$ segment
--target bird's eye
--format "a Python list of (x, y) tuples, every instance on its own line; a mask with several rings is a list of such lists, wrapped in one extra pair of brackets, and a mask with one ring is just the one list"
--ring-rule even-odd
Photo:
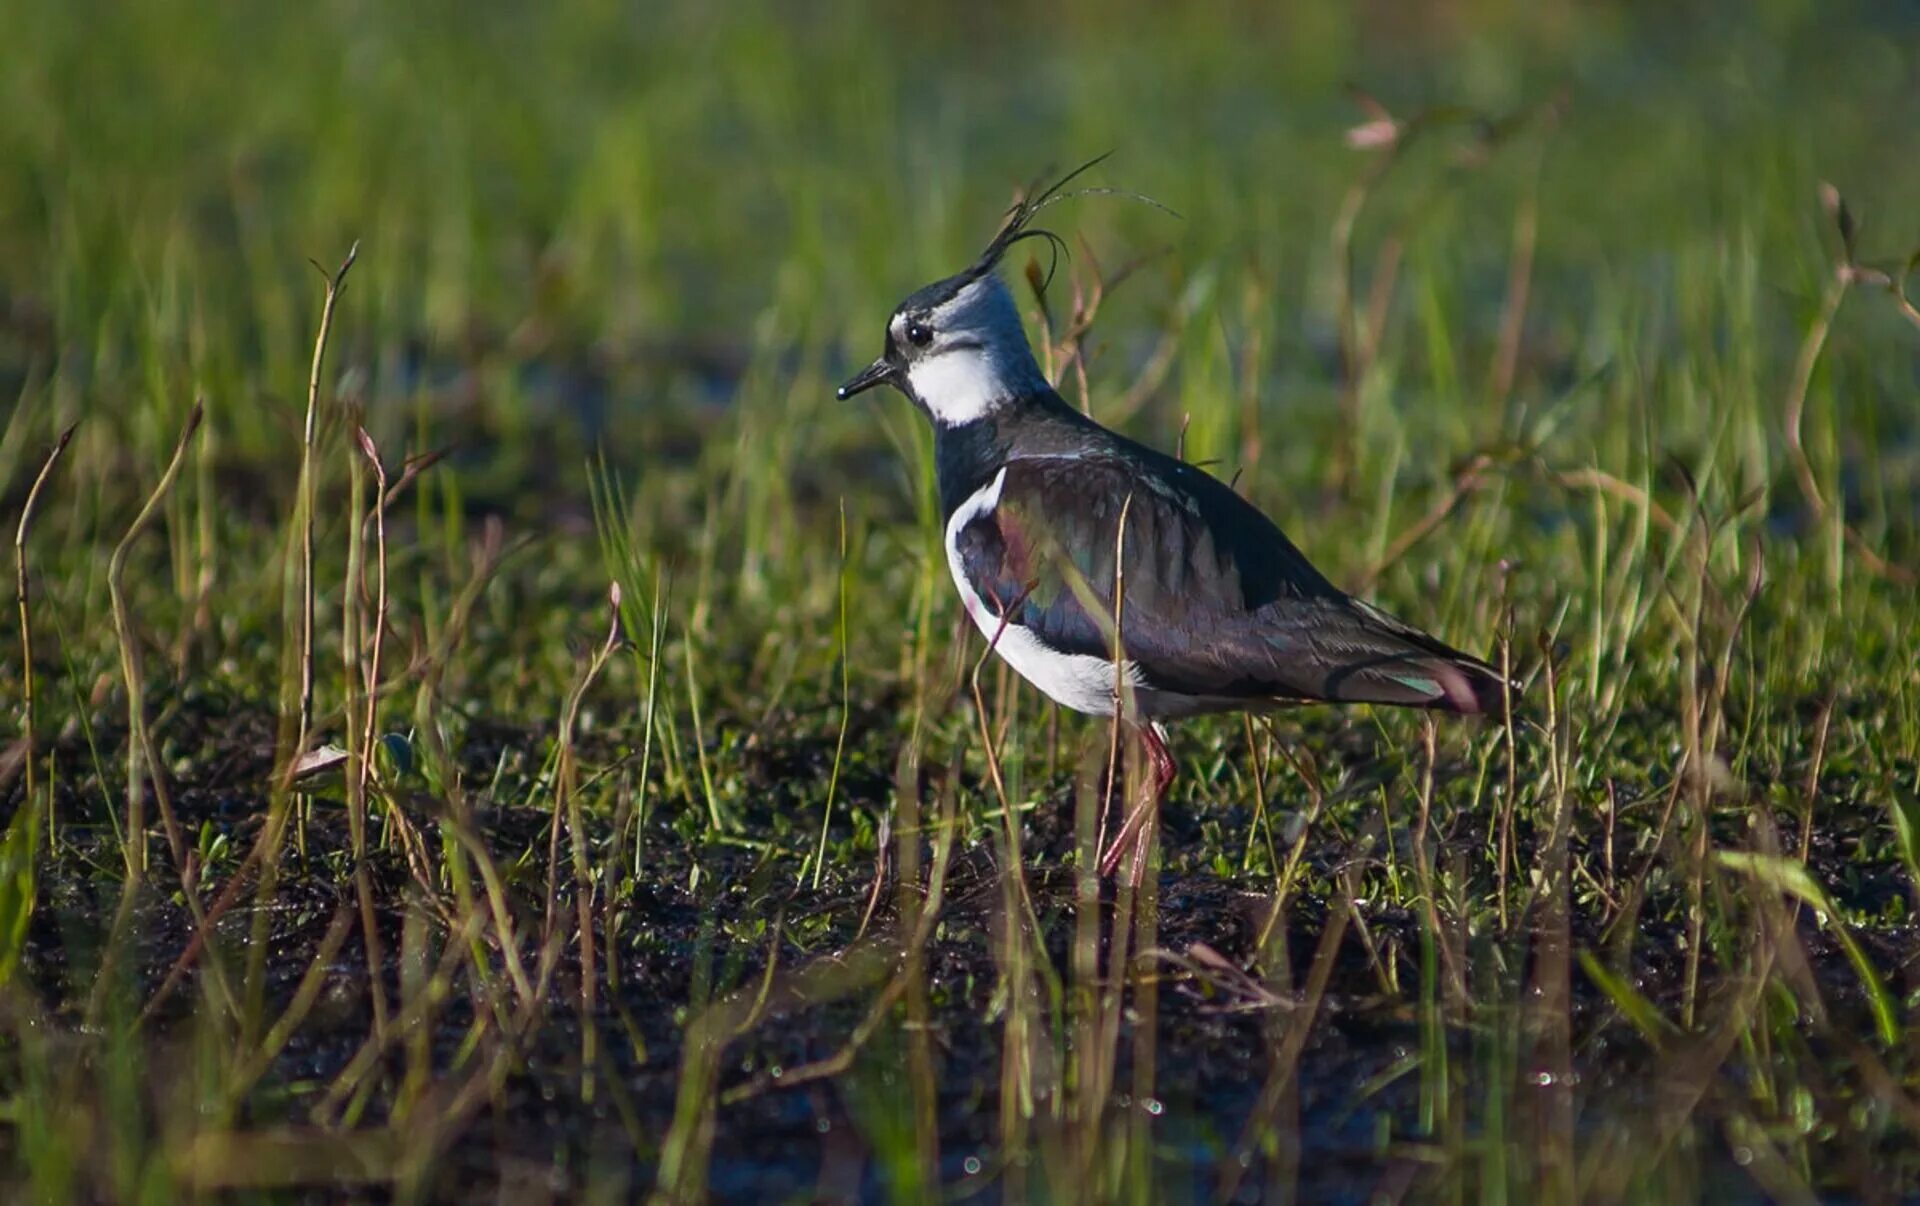
[(909, 320), (905, 329), (907, 339), (916, 346), (923, 347), (929, 343), (934, 335), (932, 329), (924, 323), (918, 320)]

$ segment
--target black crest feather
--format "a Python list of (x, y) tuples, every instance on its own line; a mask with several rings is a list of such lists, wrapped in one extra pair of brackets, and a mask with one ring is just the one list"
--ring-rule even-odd
[(1030, 225), (1036, 215), (1049, 204), (1093, 190), (1078, 190), (1071, 194), (1063, 191), (1067, 185), (1110, 157), (1114, 152), (1108, 151), (1085, 162), (1043, 188), (1044, 172), (1035, 179), (1008, 210), (999, 229), (986, 247), (964, 274), (968, 279), (976, 279), (991, 272), (1014, 244), (1032, 238), (1043, 239), (1052, 247), (1054, 254), (1047, 278), (1049, 282), (1061, 256), (1068, 253), (1064, 240), (1053, 231)]
[(1053, 231), (1030, 225), (1040, 211), (1059, 201), (1082, 196), (1120, 196), (1144, 203), (1178, 218), (1178, 213), (1160, 202), (1137, 192), (1103, 187), (1087, 187), (1066, 191), (1066, 186), (1110, 157), (1114, 152), (1108, 151), (1085, 162), (1043, 188), (1042, 182), (1050, 172), (1044, 172), (1025, 189), (1022, 197), (1009, 208), (997, 233), (975, 261), (961, 276), (960, 280), (971, 281), (991, 272), (1013, 245), (1026, 239), (1044, 239), (1054, 251), (1042, 290), (1050, 283), (1061, 258), (1069, 254), (1065, 241)]
[(1047, 276), (1041, 285), (1043, 291), (1051, 281), (1061, 259), (1069, 255), (1066, 241), (1052, 231), (1032, 225), (1034, 218), (1049, 205), (1070, 198), (1093, 195), (1112, 195), (1136, 200), (1179, 218), (1178, 213), (1156, 200), (1134, 192), (1103, 187), (1085, 187), (1069, 190), (1067, 186), (1112, 155), (1110, 151), (1086, 162), (1043, 187), (1048, 172), (1035, 179), (1007, 211), (999, 229), (973, 263), (955, 275), (933, 283), (912, 294), (897, 307), (897, 312), (924, 312), (951, 299), (970, 284), (992, 273), (1012, 245), (1027, 239), (1045, 239), (1053, 252)]

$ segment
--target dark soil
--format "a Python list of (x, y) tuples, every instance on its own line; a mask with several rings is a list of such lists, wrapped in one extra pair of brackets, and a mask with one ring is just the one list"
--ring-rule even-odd
[[(1245, 1157), (1242, 1198), (1292, 1190), (1308, 1201), (1361, 1201), (1403, 1191), (1419, 1176), (1420, 1070), (1389, 1075), (1421, 1049), (1421, 920), (1407, 910), (1357, 903), (1374, 954), (1348, 925), (1292, 1082), (1263, 1126), (1268, 1142), (1243, 1146), (1323, 931), (1346, 905), (1309, 892), (1292, 902), (1281, 937), (1285, 970), (1267, 977), (1276, 995), (1262, 1002), (1227, 975), (1195, 975), (1171, 957), (1210, 951), (1235, 968), (1253, 968), (1271, 884), (1216, 877), (1198, 819), (1176, 790), (1162, 829), (1167, 870), (1158, 880), (1158, 947), (1165, 952), (1154, 1014), (1128, 1013), (1114, 1084), (1128, 1087), (1134, 1027), (1152, 1024), (1157, 1054), (1152, 1101), (1115, 1096), (1115, 1115), (1148, 1110), (1164, 1196), (1213, 1197), (1231, 1160)], [(619, 993), (599, 995), (600, 1092), (582, 1100), (577, 962), (571, 946), (550, 986), (547, 1019), (526, 1041), (504, 1086), (450, 1142), (433, 1176), (438, 1194), (568, 1192), (597, 1181), (649, 1186), (674, 1113), (691, 1002), (758, 984), (770, 955), (785, 973), (871, 936), (898, 932), (894, 883), (875, 893), (873, 853), (832, 866), (818, 891), (793, 885), (793, 871), (736, 844), (689, 845), (673, 828), (674, 804), (648, 822), (640, 879), (599, 888), (600, 958), (617, 960)], [(911, 1101), (901, 1030), (883, 1026), (845, 1075), (786, 1088), (772, 1074), (836, 1056), (867, 1013), (878, 986), (824, 1004), (772, 1007), (725, 1050), (718, 1089), (762, 1088), (718, 1109), (708, 1184), (720, 1200), (890, 1195), (886, 1163), (873, 1157), (873, 1104)], [(999, 1161), (1002, 1021), (994, 938), (1000, 926), (1001, 869), (986, 825), (955, 851), (938, 929), (923, 956), (939, 1134), (939, 1180), (955, 1193), (994, 1201), (1007, 1193)], [(118, 900), (117, 851), (99, 796), (69, 789), (60, 802), (69, 843), (47, 867), (23, 968), (53, 1016), (77, 1024), (102, 960), (104, 935)], [(210, 903), (262, 824), (273, 727), (262, 715), (203, 698), (174, 716), (172, 732), (203, 735), (172, 795), (190, 844), (225, 835), (231, 852), (202, 876)], [(346, 828), (335, 787), (316, 787), (301, 850), (291, 841), (266, 922), (269, 1017), (290, 998), (336, 913), (354, 903)], [(357, 927), (331, 962), (321, 999), (250, 1100), (242, 1125), (304, 1124), (315, 1093), (340, 1073), (368, 1035), (367, 963)], [(1584, 1132), (1648, 1107), (1660, 1059), (1574, 964), (1568, 978), (1577, 1111)], [(1488, 1068), (1479, 1039), (1511, 1025), (1548, 945), (1530, 918), (1512, 935), (1458, 935), (1474, 1012), (1448, 1028), (1449, 1059), (1464, 1084)], [(1031, 891), (1050, 958), (1065, 976), (1076, 919), (1072, 791), (1063, 784), (1052, 806), (1028, 813), (1022, 837)], [(539, 933), (550, 813), (474, 797), (473, 823), (504, 868), (524, 932)], [(193, 927), (156, 829), (154, 874), (133, 929), (131, 1002), (147, 1002), (187, 947)], [(767, 795), (741, 805), (750, 834), (791, 819), (831, 760), (831, 749), (771, 743), (756, 754)], [(1632, 981), (1673, 1017), (1683, 988), (1680, 923), (1649, 908), (1632, 949)], [(1857, 982), (1832, 937), (1803, 911), (1798, 934), (1840, 1032), (1869, 1032)], [(401, 994), (395, 953), (413, 883), (397, 850), (371, 856), (390, 1001)], [(1814, 846), (1817, 875), (1855, 896), (1902, 891), (1897, 880), (1862, 879), (1844, 829), (1824, 825)], [(462, 749), (470, 783), (486, 783), (503, 750), (543, 751), (548, 735), (476, 724)], [(1913, 991), (1917, 944), (1910, 926), (1861, 935), (1897, 994)], [(452, 999), (430, 1037), (435, 1068), (452, 1069), (479, 1001)], [(216, 928), (229, 967), (247, 950), (258, 917), (250, 884)], [(1704, 1148), (1699, 1173), (1722, 1199), (1760, 1194), (1716, 1144)], [(191, 986), (168, 997), (150, 1032), (186, 1044), (202, 997)], [(1512, 1060), (1514, 1131), (1542, 1086), (1526, 1039)], [(876, 774), (842, 784), (856, 812), (885, 813), (890, 785)], [(1332, 884), (1358, 841), (1316, 845), (1309, 882)], [(1610, 949), (1593, 911), (1576, 907), (1569, 921), (1575, 948)], [(404, 1065), (395, 1053), (361, 1123), (383, 1120)], [(1482, 836), (1457, 833), (1436, 854), (1437, 865), (1481, 858)], [(436, 809), (422, 803), (412, 817), (437, 852)], [(571, 876), (562, 872), (558, 915), (572, 919)], [(1116, 886), (1105, 884), (1100, 910), (1110, 934)], [(610, 743), (584, 760), (603, 766), (624, 752)], [(61, 756), (81, 759), (84, 747), (69, 738)]]

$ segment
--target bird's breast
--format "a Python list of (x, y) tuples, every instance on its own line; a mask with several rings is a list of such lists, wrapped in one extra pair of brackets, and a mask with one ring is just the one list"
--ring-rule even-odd
[[(1116, 688), (1120, 685), (1112, 659), (1087, 654), (1062, 652), (1047, 645), (1035, 632), (1001, 613), (1000, 604), (984, 598), (973, 583), (960, 552), (960, 534), (970, 524), (991, 517), (1005, 479), (1004, 467), (985, 485), (952, 512), (945, 531), (945, 548), (950, 572), (966, 610), (997, 656), (1056, 703), (1086, 714), (1109, 717), (1115, 710)], [(1137, 686), (1141, 679), (1137, 665), (1126, 663), (1126, 683)]]

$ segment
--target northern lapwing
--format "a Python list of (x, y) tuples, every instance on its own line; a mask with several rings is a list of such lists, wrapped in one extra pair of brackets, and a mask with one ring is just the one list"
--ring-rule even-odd
[(1111, 875), (1130, 837), (1163, 797), (1176, 772), (1161, 722), (1194, 715), (1311, 702), (1391, 704), (1459, 713), (1498, 712), (1510, 684), (1494, 669), (1333, 586), (1263, 512), (1207, 472), (1098, 425), (1064, 401), (1037, 364), (1012, 295), (995, 270), (1011, 246), (1028, 238), (1058, 239), (1029, 223), (1077, 172), (1015, 204), (985, 250), (963, 271), (913, 292), (892, 312), (882, 355), (836, 391), (843, 400), (883, 383), (899, 390), (931, 418), (947, 562), (967, 612), (1001, 658), (1053, 701), (1085, 714), (1120, 717), (1138, 730), (1152, 765), (1151, 797), (1130, 815), (1100, 864)]

